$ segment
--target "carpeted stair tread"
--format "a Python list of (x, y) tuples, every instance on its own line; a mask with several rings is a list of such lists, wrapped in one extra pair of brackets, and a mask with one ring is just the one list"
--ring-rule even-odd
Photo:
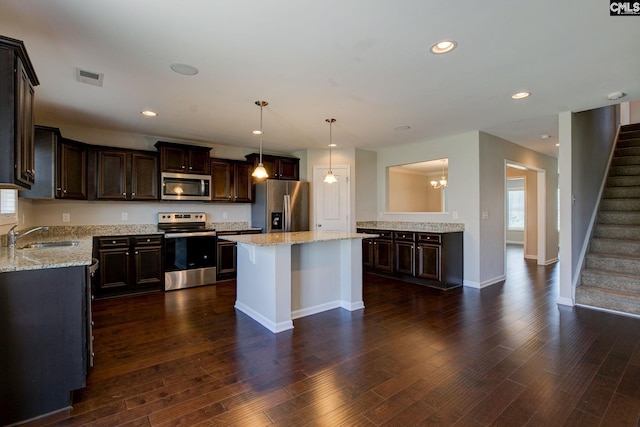
[(597, 219), (598, 224), (607, 224), (630, 225), (640, 225), (640, 211), (604, 211), (602, 210), (598, 212)]
[(585, 268), (590, 269), (595, 269), (633, 275), (640, 275), (640, 257), (631, 255), (588, 252), (585, 258)]
[(633, 240), (640, 239), (640, 225), (627, 225), (605, 224), (596, 224), (593, 236), (599, 238), (608, 238), (606, 237), (622, 240), (628, 239)]
[(601, 211), (606, 212), (610, 212), (614, 211), (621, 212), (640, 212), (640, 198), (603, 198), (600, 204)]
[(630, 292), (636, 292), (640, 293), (640, 275), (626, 274), (597, 269), (584, 269), (581, 274), (581, 285), (601, 288), (606, 289), (611, 289), (622, 290)]
[(595, 237), (591, 239), (590, 246), (590, 253), (614, 255), (631, 256), (640, 258), (640, 240), (629, 239), (625, 240), (621, 239), (603, 238)]
[(620, 167), (621, 166), (640, 165), (640, 155), (630, 155), (626, 156), (622, 155), (624, 156), (617, 156), (612, 159), (612, 166)]
[(619, 187), (615, 186), (609, 186), (604, 188), (603, 193), (603, 199), (625, 199), (640, 198), (640, 186), (623, 186)]
[(576, 304), (618, 311), (636, 315), (640, 315), (640, 292), (634, 292), (619, 290), (606, 289), (583, 285), (576, 287)]
[(621, 133), (624, 132), (636, 130), (640, 130), (640, 122), (638, 123), (626, 124), (621, 126)]
[(617, 187), (636, 186), (640, 186), (640, 176), (632, 176), (625, 175), (621, 176), (607, 176), (606, 187)]

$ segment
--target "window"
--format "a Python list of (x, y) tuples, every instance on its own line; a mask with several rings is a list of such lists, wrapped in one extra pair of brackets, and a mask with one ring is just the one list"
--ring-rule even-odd
[(525, 222), (525, 203), (524, 180), (525, 179), (520, 178), (516, 179), (512, 179), (508, 180), (508, 230), (524, 230)]
[(17, 190), (4, 189), (0, 189), (0, 225), (13, 224), (17, 223)]

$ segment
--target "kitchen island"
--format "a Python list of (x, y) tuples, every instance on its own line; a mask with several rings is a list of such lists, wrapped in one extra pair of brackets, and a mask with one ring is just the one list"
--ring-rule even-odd
[(221, 236), (220, 238), (238, 243), (237, 278), (237, 294), (235, 307), (275, 333), (292, 329), (294, 319), (340, 307), (352, 311), (365, 308), (362, 298), (362, 239), (377, 236), (362, 233), (328, 232), (300, 232)]

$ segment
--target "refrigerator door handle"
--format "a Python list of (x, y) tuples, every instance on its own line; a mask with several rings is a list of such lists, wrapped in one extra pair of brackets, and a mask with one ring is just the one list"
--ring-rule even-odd
[(290, 195), (286, 194), (288, 195), (284, 195), (283, 205), (284, 225), (284, 229), (283, 231), (287, 232), (291, 231), (291, 211), (290, 213), (291, 206)]

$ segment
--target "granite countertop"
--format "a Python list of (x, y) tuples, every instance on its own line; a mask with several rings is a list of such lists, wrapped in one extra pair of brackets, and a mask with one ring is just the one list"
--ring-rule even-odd
[(20, 249), (5, 247), (0, 247), (0, 273), (16, 271), (56, 268), (79, 266), (86, 266), (92, 264), (92, 238), (78, 239), (78, 246), (72, 246), (41, 248), (28, 248)]
[(355, 239), (360, 239), (374, 237), (378, 236), (374, 234), (321, 231), (302, 231), (300, 232), (291, 232), (275, 233), (220, 236), (220, 239), (257, 246), (265, 246), (288, 245), (340, 240)]
[(419, 232), (448, 233), (464, 231), (464, 224), (460, 223), (441, 223), (419, 222), (382, 221), (371, 221), (367, 222), (357, 222), (357, 229), (383, 230), (396, 231)]

